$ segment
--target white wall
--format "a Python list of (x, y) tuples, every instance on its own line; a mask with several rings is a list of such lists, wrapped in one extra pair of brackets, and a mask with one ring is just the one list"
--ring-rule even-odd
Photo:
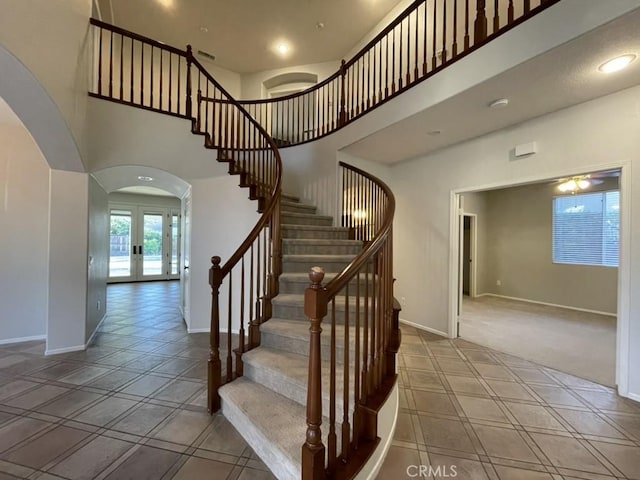
[(49, 167), (34, 141), (24, 127), (16, 125), (0, 125), (0, 223), (0, 306), (0, 344), (35, 337), (43, 338), (46, 333), (49, 259), (48, 242), (49, 216)]
[[(561, 177), (567, 174), (596, 170), (607, 164), (631, 163), (636, 167), (624, 171), (634, 186), (640, 185), (640, 138), (637, 134), (640, 124), (638, 109), (640, 102), (640, 86), (526, 122), (520, 125), (472, 140), (415, 160), (399, 164), (392, 169), (392, 187), (397, 196), (398, 208), (396, 217), (395, 256), (396, 296), (406, 297), (402, 318), (446, 333), (449, 310), (449, 251), (452, 240), (450, 227), (451, 195), (452, 190), (481, 190), (488, 187)], [(640, 297), (632, 293), (640, 291), (640, 235), (640, 226), (632, 222), (629, 233), (632, 239), (620, 269), (629, 271), (629, 282), (622, 294), (629, 296), (630, 324), (630, 365), (640, 365)], [(540, 152), (527, 159), (511, 161), (509, 152), (515, 145), (534, 140), (538, 142)], [(640, 188), (623, 191), (623, 208), (628, 205), (627, 215), (634, 217), (640, 209)], [(640, 371), (630, 371), (629, 388), (630, 392), (640, 393)]]
[[(0, 0), (0, 44), (19, 59), (33, 74), (56, 104), (81, 151), (84, 151), (86, 118), (85, 108), (88, 88), (89, 70), (87, 41), (88, 23), (91, 11), (91, 0), (20, 0)], [(59, 164), (53, 167), (62, 168)], [(26, 122), (27, 127), (31, 129), (30, 125)]]
[(204, 137), (192, 134), (190, 121), (130, 107), (99, 99), (89, 98), (88, 107), (88, 127), (90, 170), (96, 171), (104, 168), (125, 165), (140, 165), (158, 168), (184, 179), (191, 178), (205, 178), (218, 175), (226, 175), (227, 165), (217, 162), (217, 151), (204, 148)]
[[(224, 176), (212, 178), (190, 180), (192, 187), (191, 245), (190, 256), (190, 289), (191, 293), (190, 314), (190, 331), (208, 331), (210, 326), (211, 308), (211, 290), (208, 279), (212, 256), (220, 256), (222, 266), (241, 244), (258, 220), (257, 202), (248, 200), (248, 189), (238, 187), (238, 177)], [(221, 329), (226, 331), (228, 293), (226, 281), (220, 291), (221, 315)], [(234, 294), (240, 293), (236, 287)]]
[(87, 308), (88, 228), (88, 188), (89, 178), (87, 174), (54, 170), (50, 170), (49, 185), (50, 198), (49, 261), (48, 294), (49, 298), (47, 336), (47, 353), (57, 353), (83, 349), (86, 341), (85, 333)]
[(89, 176), (88, 191), (88, 259), (87, 292), (85, 342), (89, 340), (106, 314), (107, 306), (107, 285), (109, 250), (109, 230), (108, 197), (106, 192), (93, 177)]

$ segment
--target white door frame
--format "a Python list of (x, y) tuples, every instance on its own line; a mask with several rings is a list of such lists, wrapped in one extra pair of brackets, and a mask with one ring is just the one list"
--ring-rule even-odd
[(459, 217), (464, 212), (459, 208), (460, 196), (466, 193), (482, 191), (535, 183), (592, 172), (617, 169), (621, 171), (619, 181), (621, 206), (620, 229), (620, 258), (618, 270), (617, 326), (616, 339), (616, 382), (620, 396), (628, 396), (630, 336), (630, 258), (631, 236), (631, 162), (627, 160), (613, 163), (591, 165), (579, 168), (575, 167), (557, 171), (552, 175), (534, 176), (463, 188), (455, 189), (450, 192), (450, 216), (449, 293), (448, 336), (454, 339), (457, 332), (460, 275), (459, 266), (460, 251), (459, 253), (460, 224)]
[[(462, 205), (462, 210), (459, 215), (459, 244), (461, 247), (464, 243), (464, 217), (470, 217), (470, 257), (469, 280), (469, 295), (472, 299), (477, 296), (476, 286), (477, 264), (476, 260), (477, 254), (477, 214), (473, 213), (468, 213), (464, 211), (464, 205)], [(459, 248), (459, 269), (458, 273), (459, 283), (459, 312), (462, 313), (463, 287), (464, 257), (464, 248)]]

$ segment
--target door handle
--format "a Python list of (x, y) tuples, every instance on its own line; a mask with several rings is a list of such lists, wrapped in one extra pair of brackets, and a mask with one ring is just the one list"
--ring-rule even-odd
[(135, 244), (133, 247), (133, 255), (136, 255), (137, 253), (137, 247)]
[(184, 270), (188, 270), (189, 268), (189, 266), (185, 266), (184, 269)]
[(143, 249), (142, 245), (139, 245), (138, 248), (138, 252), (141, 256), (143, 253)]

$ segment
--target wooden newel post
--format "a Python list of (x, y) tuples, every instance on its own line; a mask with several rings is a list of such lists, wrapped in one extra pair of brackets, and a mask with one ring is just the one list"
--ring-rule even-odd
[(191, 45), (187, 45), (187, 50), (186, 60), (187, 64), (186, 81), (186, 117), (192, 117), (192, 88), (191, 73), (191, 69), (193, 58), (192, 48)]
[(474, 43), (476, 44), (486, 39), (487, 35), (487, 21), (485, 8), (486, 6), (486, 0), (477, 0), (477, 12), (475, 21), (474, 26)]
[(220, 323), (219, 304), (219, 288), (222, 282), (222, 272), (220, 266), (221, 257), (215, 256), (211, 259), (212, 265), (209, 272), (209, 280), (212, 290), (212, 303), (210, 333), (210, 354), (208, 362), (208, 399), (207, 404), (209, 413), (212, 414), (220, 409), (220, 399), (218, 391), (221, 384), (220, 336), (219, 323)]
[(339, 122), (339, 126), (343, 126), (346, 122), (346, 101), (345, 96), (346, 94), (345, 89), (346, 77), (345, 60), (343, 59), (341, 63), (341, 69), (340, 67), (341, 77), (341, 90), (340, 103)]
[(325, 478), (325, 448), (322, 442), (321, 430), (322, 416), (322, 396), (321, 387), (322, 383), (321, 360), (321, 327), (322, 319), (326, 316), (328, 303), (326, 291), (321, 284), (324, 278), (325, 272), (321, 267), (313, 267), (308, 275), (312, 285), (305, 290), (305, 314), (310, 320), (310, 342), (307, 405), (307, 423), (306, 440), (302, 448), (302, 480), (319, 480)]

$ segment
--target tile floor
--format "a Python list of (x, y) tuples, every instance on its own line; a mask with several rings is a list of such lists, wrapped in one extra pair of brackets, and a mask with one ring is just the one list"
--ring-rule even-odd
[[(481, 480), (640, 479), (640, 404), (620, 397), (612, 389), (459, 339), (451, 340), (404, 326), (399, 364), (401, 408), (394, 440), (378, 479), (428, 478), (455, 478), (467, 480)], [(419, 477), (421, 464), (425, 475)], [(428, 477), (429, 465), (434, 475)]]
[(179, 303), (179, 285), (176, 281), (112, 285), (108, 289), (108, 314), (93, 345), (86, 351), (45, 357), (43, 341), (0, 346), (0, 480), (19, 479), (59, 479), (158, 480), (271, 479), (275, 478), (222, 415), (209, 416), (205, 407), (208, 334), (187, 335), (177, 307)]
[[(109, 312), (94, 343), (87, 351), (45, 357), (43, 342), (0, 346), (0, 479), (94, 479), (125, 480), (270, 479), (274, 478), (223, 416), (209, 416), (204, 406), (208, 335), (204, 334), (187, 335), (177, 307), (179, 294), (177, 281), (113, 285), (108, 290)], [(403, 326), (403, 344), (399, 361), (401, 407), (395, 439), (378, 479), (426, 478), (427, 466), (441, 475), (467, 480), (640, 479), (640, 405), (617, 397), (611, 389), (460, 340), (451, 341)]]

